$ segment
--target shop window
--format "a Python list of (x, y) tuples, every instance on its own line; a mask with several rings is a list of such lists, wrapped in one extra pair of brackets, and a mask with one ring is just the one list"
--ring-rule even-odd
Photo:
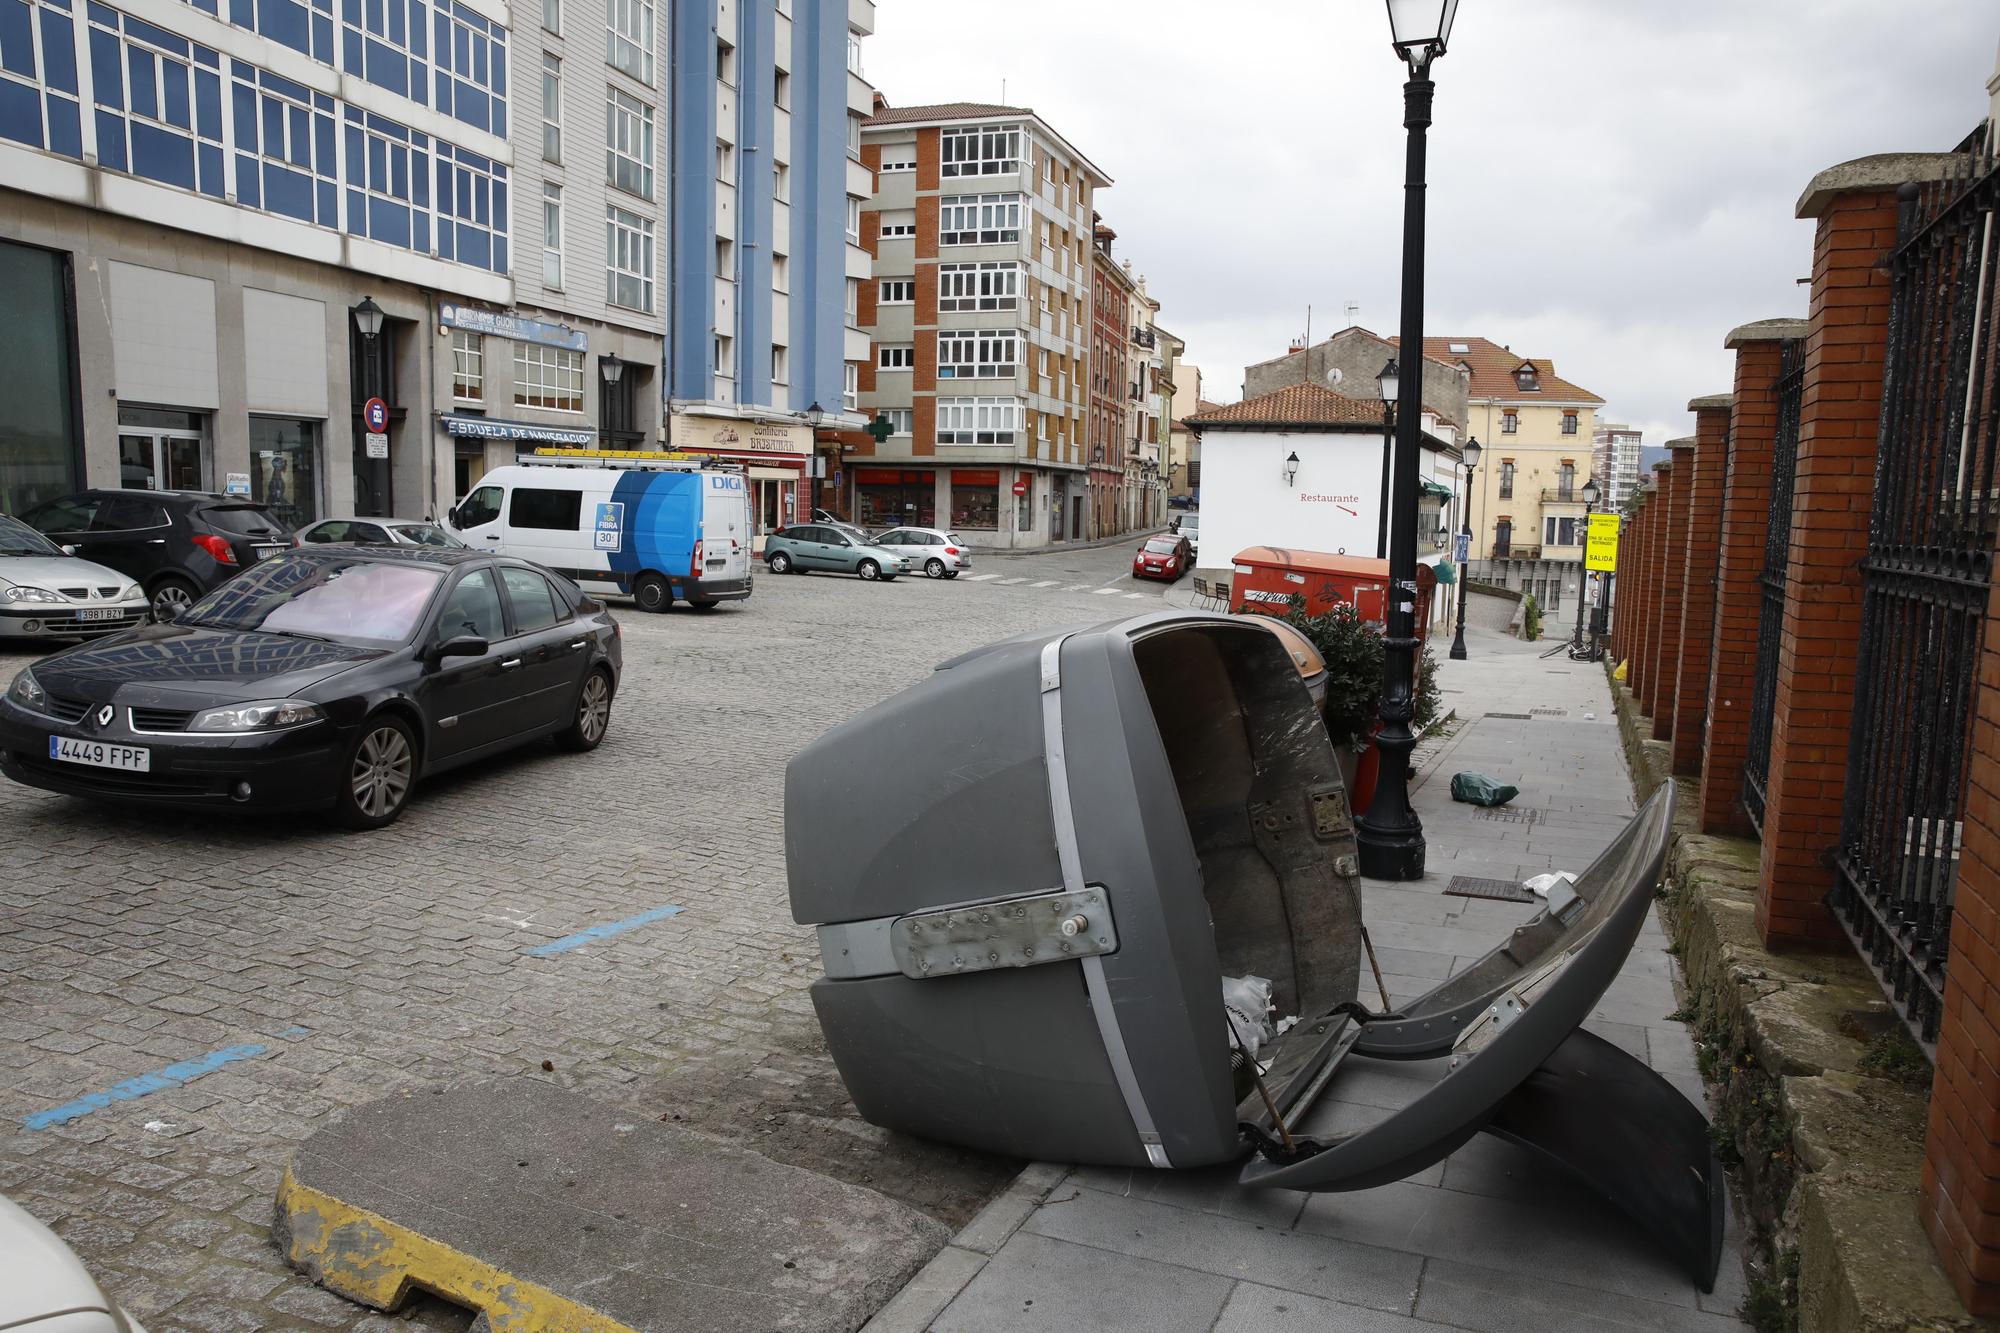
[(997, 531), (999, 524), (999, 474), (997, 470), (972, 470), (956, 469), (951, 474), (951, 530)]
[(856, 521), (863, 527), (874, 529), (896, 526), (936, 527), (935, 475), (928, 470), (856, 469), (855, 478)]
[(278, 519), (295, 529), (315, 521), (322, 516), (320, 500), (323, 423), (316, 420), (252, 416), (249, 421), (250, 431), (252, 499), (267, 506)]
[(79, 442), (74, 426), (72, 395), (73, 334), (67, 297), (67, 255), (0, 241), (0, 290), (8, 293), (7, 318), (0, 322), (0, 380), (8, 405), (4, 447), (0, 447), (0, 512), (18, 514), (35, 504), (74, 491), (80, 478)]

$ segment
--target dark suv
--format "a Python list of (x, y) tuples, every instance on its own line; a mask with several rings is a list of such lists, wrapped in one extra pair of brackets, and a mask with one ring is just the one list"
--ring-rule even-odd
[(156, 616), (167, 606), (178, 611), (246, 567), (297, 545), (291, 531), (264, 506), (236, 497), (196, 491), (88, 490), (43, 503), (19, 515), (20, 519), (79, 556), (127, 575), (144, 588)]

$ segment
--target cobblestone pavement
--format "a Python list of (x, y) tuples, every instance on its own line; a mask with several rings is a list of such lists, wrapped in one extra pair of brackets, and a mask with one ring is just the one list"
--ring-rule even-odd
[[(805, 990), (817, 966), (811, 934), (789, 920), (781, 837), (783, 765), (818, 733), (923, 676), (939, 660), (1003, 636), (1156, 608), (1157, 584), (1136, 601), (1093, 592), (1129, 571), (1131, 545), (1057, 555), (985, 556), (980, 567), (1021, 583), (760, 576), (753, 599), (704, 616), (622, 611), (627, 669), (605, 745), (581, 758), (543, 746), (425, 785), (400, 823), (376, 834), (339, 834), (311, 818), (209, 819), (101, 807), (0, 782), (0, 1190), (54, 1226), (152, 1332), (406, 1327), (327, 1295), (290, 1272), (267, 1239), (275, 1185), (294, 1144), (346, 1107), (466, 1075), (536, 1076), (882, 1190), (958, 1226), (1016, 1165), (885, 1134), (857, 1120), (824, 1053)], [(533, 957), (533, 947), (671, 904), (684, 912), (564, 951)], [(97, 1109), (44, 1128), (38, 1115), (87, 1097)], [(0, 689), (34, 655), (0, 649)], [(462, 1329), (465, 1316), (430, 1307), (414, 1322)], [(212, 1073), (172, 1067), (209, 1057)]]

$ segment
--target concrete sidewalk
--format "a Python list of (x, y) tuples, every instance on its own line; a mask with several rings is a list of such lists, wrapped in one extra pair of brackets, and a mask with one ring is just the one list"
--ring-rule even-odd
[[(1417, 1177), (1372, 1190), (1322, 1195), (1240, 1189), (1235, 1167), (1177, 1172), (1032, 1165), (868, 1325), (868, 1333), (989, 1333), (1025, 1329), (1219, 1333), (1456, 1328), (1521, 1333), (1561, 1328), (1735, 1331), (1745, 1290), (1735, 1218), (1715, 1293), (1704, 1296), (1629, 1220), (1516, 1147), (1484, 1135)], [(1515, 880), (1552, 870), (1581, 870), (1635, 811), (1603, 670), (1488, 631), (1468, 629), (1469, 661), (1440, 661), (1440, 688), (1457, 721), (1420, 747), (1414, 800), (1428, 835), (1427, 877), (1413, 884), (1364, 883), (1364, 911), (1394, 1001), (1414, 998), (1486, 951), (1538, 907), (1443, 895), (1454, 874)], [(1659, 923), (1650, 916), (1632, 956), (1585, 1026), (1646, 1061), (1697, 1103), (1703, 1098), (1692, 1043), (1676, 1012), (1675, 966)], [(1305, 1126), (1309, 1132), (1353, 1131), (1404, 1104), (1428, 1082), (1423, 1066), (1354, 1059)], [(1492, 811), (1450, 801), (1450, 774), (1472, 769), (1521, 788), (1512, 804)], [(1363, 976), (1362, 1000), (1380, 1004), (1372, 977)]]

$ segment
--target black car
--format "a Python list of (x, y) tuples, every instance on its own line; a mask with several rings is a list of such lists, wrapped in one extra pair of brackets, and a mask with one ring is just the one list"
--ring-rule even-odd
[(398, 817), (418, 779), (546, 736), (572, 751), (593, 750), (604, 737), (622, 663), (619, 629), (605, 607), (567, 581), (524, 561), (469, 549), (321, 546), (285, 553), (157, 623), (48, 658), (21, 672), (0, 702), (0, 772), (22, 783), (66, 794), (197, 808), (269, 810), (325, 808), (350, 828), (376, 828)]
[(38, 505), (19, 515), (20, 519), (79, 556), (127, 575), (144, 589), (156, 615), (169, 608), (182, 609), (247, 567), (295, 547), (292, 531), (265, 506), (246, 499), (203, 491), (86, 490)]

